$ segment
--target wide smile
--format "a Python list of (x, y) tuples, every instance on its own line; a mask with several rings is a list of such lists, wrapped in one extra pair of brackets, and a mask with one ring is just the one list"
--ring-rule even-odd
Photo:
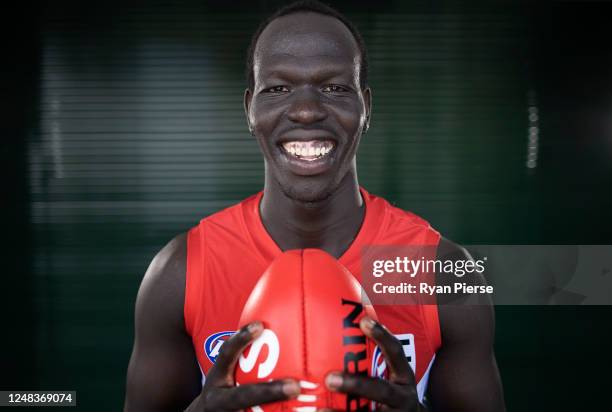
[(281, 144), (282, 149), (289, 155), (298, 159), (310, 162), (319, 159), (328, 155), (335, 149), (335, 143), (331, 140), (315, 140), (299, 141), (293, 140), (295, 141), (286, 141)]
[(278, 144), (279, 148), (291, 171), (299, 175), (314, 175), (322, 173), (329, 169), (333, 163), (335, 152), (337, 145), (334, 140), (323, 138), (318, 139), (300, 140), (285, 140)]

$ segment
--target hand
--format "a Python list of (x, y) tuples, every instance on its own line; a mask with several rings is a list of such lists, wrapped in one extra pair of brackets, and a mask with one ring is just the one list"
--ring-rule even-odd
[(240, 355), (247, 346), (263, 332), (263, 325), (259, 322), (254, 322), (245, 326), (224, 343), (213, 367), (209, 370), (201, 396), (205, 412), (218, 411), (229, 411), (240, 410), (272, 402), (281, 401), (297, 397), (300, 391), (299, 383), (294, 380), (276, 380), (264, 383), (250, 384), (235, 386), (234, 375), (235, 366)]
[(366, 336), (374, 340), (383, 353), (389, 373), (389, 381), (378, 378), (363, 376), (349, 373), (335, 372), (329, 374), (326, 378), (326, 386), (331, 390), (346, 393), (377, 402), (379, 407), (377, 410), (386, 411), (406, 411), (415, 412), (425, 410), (418, 400), (414, 374), (406, 358), (401, 344), (384, 326), (368, 317), (364, 317), (360, 322), (360, 327)]

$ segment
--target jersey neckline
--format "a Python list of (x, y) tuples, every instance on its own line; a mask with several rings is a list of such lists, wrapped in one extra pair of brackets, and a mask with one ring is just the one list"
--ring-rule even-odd
[[(365, 207), (365, 215), (359, 231), (347, 249), (340, 257), (338, 261), (346, 266), (352, 265), (361, 255), (361, 250), (363, 246), (374, 244), (376, 238), (386, 219), (386, 214), (384, 211), (383, 202), (377, 201), (374, 196), (370, 195), (361, 185), (359, 188)], [(259, 205), (263, 196), (263, 191), (261, 191), (252, 196), (243, 203), (243, 216), (246, 228), (256, 249), (265, 261), (269, 261), (284, 253), (268, 232), (263, 223), (261, 218)]]

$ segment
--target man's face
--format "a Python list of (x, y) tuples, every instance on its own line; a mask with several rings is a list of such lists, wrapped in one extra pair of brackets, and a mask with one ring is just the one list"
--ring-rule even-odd
[(266, 179), (272, 179), (289, 198), (307, 202), (314, 202), (328, 198), (352, 169), (355, 174), (355, 158), (360, 138), (370, 111), (370, 89), (361, 90), (359, 82), (360, 53), (356, 42), (347, 28), (335, 18), (314, 13), (300, 13), (281, 17), (271, 22), (262, 33), (257, 43), (254, 58), (254, 88), (245, 92), (245, 107), (250, 125), (254, 132), (264, 156), (266, 168)]

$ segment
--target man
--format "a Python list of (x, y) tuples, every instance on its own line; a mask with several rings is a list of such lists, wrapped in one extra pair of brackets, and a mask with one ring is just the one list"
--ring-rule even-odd
[[(350, 22), (333, 10), (315, 1), (288, 5), (262, 24), (254, 36), (248, 59), (249, 86), (243, 98), (249, 129), (258, 142), (265, 159), (264, 191), (205, 219), (186, 234), (176, 237), (153, 259), (141, 286), (136, 303), (136, 336), (127, 379), (126, 411), (211, 410), (237, 410), (299, 396), (300, 384), (292, 379), (235, 387), (232, 374), (240, 352), (263, 331), (261, 323), (254, 322), (231, 336), (249, 291), (270, 262), (283, 251), (298, 248), (320, 248), (339, 259), (355, 275), (361, 245), (394, 241), (435, 246), (439, 254), (467, 260), (464, 250), (438, 235), (424, 220), (393, 207), (358, 186), (355, 157), (360, 139), (369, 126), (372, 94), (367, 84), (367, 59), (362, 39)], [(326, 384), (330, 390), (350, 393), (381, 403), (386, 410), (424, 411), (424, 393), (429, 380), (428, 398), (433, 410), (494, 411), (504, 410), (501, 387), (493, 352), (493, 316), (491, 306), (444, 305), (384, 307), (379, 316), (380, 323), (364, 319), (359, 326), (381, 349), (390, 372), (390, 381), (336, 372), (327, 375)], [(405, 347), (391, 333), (411, 336)], [(412, 353), (411, 360), (405, 357), (406, 349)]]

